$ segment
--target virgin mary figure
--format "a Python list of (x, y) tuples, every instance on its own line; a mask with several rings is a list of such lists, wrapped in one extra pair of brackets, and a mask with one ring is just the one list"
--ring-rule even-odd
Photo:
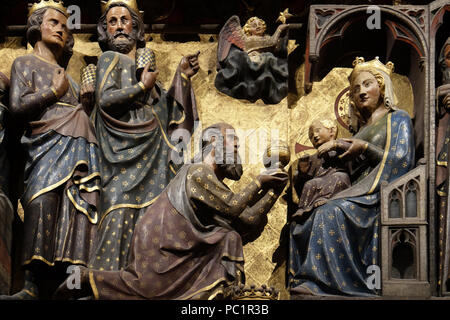
[(289, 281), (290, 294), (327, 295), (370, 296), (378, 294), (377, 288), (366, 286), (367, 270), (370, 265), (379, 265), (379, 240), (380, 186), (383, 181), (390, 182), (400, 177), (414, 167), (414, 136), (412, 123), (408, 113), (396, 107), (392, 82), (390, 77), (394, 67), (392, 63), (383, 64), (377, 58), (366, 63), (364, 58), (356, 58), (353, 64), (354, 68), (349, 77), (350, 87), (350, 113), (355, 134), (351, 139), (337, 140), (337, 143), (329, 142), (320, 147), (319, 155), (336, 149), (342, 160), (350, 161), (350, 177), (352, 185), (339, 193), (322, 205), (314, 209), (309, 217), (301, 222), (293, 221), (290, 226)]

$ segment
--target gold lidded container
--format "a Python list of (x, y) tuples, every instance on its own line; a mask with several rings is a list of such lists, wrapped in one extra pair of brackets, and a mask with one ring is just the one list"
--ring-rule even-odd
[(282, 140), (277, 140), (270, 142), (265, 153), (263, 157), (263, 163), (266, 168), (279, 169), (283, 169), (288, 165), (290, 161), (291, 153), (288, 145), (286, 141)]

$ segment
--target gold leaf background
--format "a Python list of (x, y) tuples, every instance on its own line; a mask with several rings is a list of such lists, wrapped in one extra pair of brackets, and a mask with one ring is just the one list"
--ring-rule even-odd
[[(291, 95), (284, 99), (278, 105), (265, 105), (260, 101), (253, 103), (235, 99), (218, 92), (214, 86), (214, 80), (216, 75), (217, 35), (200, 35), (201, 41), (182, 43), (163, 41), (158, 34), (150, 34), (146, 36), (153, 39), (146, 45), (155, 51), (157, 66), (160, 72), (158, 79), (166, 89), (168, 88), (179, 62), (184, 55), (199, 52), (200, 71), (192, 80), (198, 106), (199, 115), (203, 128), (217, 122), (228, 122), (236, 128), (240, 139), (241, 151), (244, 167), (244, 176), (239, 182), (227, 181), (231, 189), (236, 192), (240, 190), (264, 169), (262, 162), (262, 154), (265, 148), (265, 141), (261, 138), (266, 134), (287, 141), (291, 148), (291, 163), (297, 156), (294, 152), (295, 143), (311, 146), (308, 137), (308, 129), (313, 120), (334, 114), (334, 104), (339, 93), (348, 86), (347, 77), (352, 69), (346, 68), (335, 68), (321, 81), (314, 84), (312, 92), (299, 98)], [(286, 204), (279, 199), (268, 215), (268, 223), (260, 237), (244, 247), (246, 277), (249, 284), (274, 286), (281, 291), (280, 298), (288, 300), (289, 296), (285, 288), (285, 262), (279, 261), (279, 266), (273, 258), (274, 252), (280, 247), (280, 233), (286, 222)], [(86, 65), (83, 56), (99, 56), (101, 51), (97, 43), (89, 41), (90, 35), (78, 33), (75, 37), (74, 54), (68, 66), (68, 72), (76, 81), (80, 82), (80, 69)], [(31, 52), (31, 47), (25, 48), (20, 45), (20, 38), (10, 38), (0, 46), (0, 71), (9, 77), (11, 64), (16, 57)], [(411, 113), (413, 103), (411, 86), (406, 76), (394, 75), (394, 85), (402, 108)], [(303, 92), (303, 66), (300, 66), (294, 75), (298, 92)], [(349, 132), (340, 126), (339, 137), (349, 137)], [(289, 52), (293, 51), (299, 44), (289, 41)], [(211, 37), (214, 41), (210, 42)]]

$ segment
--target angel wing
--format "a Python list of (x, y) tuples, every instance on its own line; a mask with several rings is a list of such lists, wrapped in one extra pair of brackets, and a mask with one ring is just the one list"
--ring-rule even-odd
[(219, 34), (218, 41), (218, 61), (220, 62), (224, 60), (227, 56), (229, 52), (230, 48), (232, 44), (245, 51), (245, 35), (243, 30), (240, 24), (240, 20), (238, 16), (234, 15), (234, 16), (230, 17), (224, 25), (221, 30)]

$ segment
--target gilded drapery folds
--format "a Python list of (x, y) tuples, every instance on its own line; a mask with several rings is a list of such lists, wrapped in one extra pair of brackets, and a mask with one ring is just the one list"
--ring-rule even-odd
[[(56, 103), (45, 109), (43, 113), (29, 122), (21, 141), (26, 156), (25, 175), (25, 189), (21, 199), (25, 212), (25, 234), (22, 263), (28, 264), (34, 260), (40, 260), (51, 266), (57, 261), (63, 261), (87, 265), (95, 237), (98, 219), (97, 206), (100, 188), (98, 148), (93, 127), (86, 113), (78, 102), (78, 86), (69, 76), (69, 90)], [(20, 106), (31, 103), (43, 104), (54, 95), (51, 89), (53, 74), (58, 66), (33, 54), (17, 58), (12, 65), (11, 74), (11, 107), (16, 109)]]
[(101, 202), (100, 235), (95, 254), (89, 266), (103, 270), (116, 270), (126, 267), (128, 254), (135, 225), (147, 207), (153, 203), (175, 175), (181, 163), (171, 160), (172, 152), (176, 152), (178, 140), (171, 141), (171, 133), (177, 128), (185, 128), (189, 131), (197, 117), (196, 105), (190, 81), (177, 70), (171, 87), (167, 93), (158, 83), (150, 92), (144, 92), (141, 82), (137, 82), (135, 61), (121, 53), (108, 51), (101, 55), (97, 67), (97, 72), (95, 124), (101, 151), (100, 155), (103, 195)]
[(341, 192), (325, 204), (315, 209), (304, 224), (292, 223), (291, 228), (289, 272), (291, 290), (294, 294), (299, 286), (314, 294), (325, 294), (367, 296), (377, 294), (376, 290), (370, 289), (365, 284), (367, 266), (378, 264), (379, 248), (379, 228), (380, 196), (379, 192), (381, 181), (392, 181), (409, 171), (414, 166), (414, 138), (411, 120), (405, 111), (395, 111), (388, 114), (373, 124), (362, 129), (355, 137), (368, 142), (384, 150), (382, 161), (372, 168), (369, 160), (359, 168), (360, 178), (357, 183), (350, 188)]
[[(250, 156), (251, 152), (258, 151), (256, 145), (260, 140), (250, 140), (262, 132), (270, 132), (272, 128), (278, 130), (278, 138), (290, 141), (292, 160), (294, 160), (301, 154), (294, 152), (297, 144), (310, 146), (308, 135), (308, 126), (316, 119), (335, 113), (335, 103), (339, 95), (348, 85), (347, 77), (351, 69), (346, 68), (334, 68), (322, 81), (315, 83), (312, 93), (299, 97), (284, 98), (278, 105), (266, 105), (261, 101), (251, 103), (230, 97), (219, 92), (214, 86), (217, 58), (217, 42), (210, 42), (211, 38), (216, 39), (217, 35), (200, 35), (201, 41), (183, 43), (162, 41), (159, 34), (148, 34), (147, 38), (153, 38), (147, 44), (155, 53), (162, 88), (170, 87), (173, 75), (182, 56), (187, 53), (199, 50), (200, 71), (192, 80), (192, 86), (195, 90), (199, 116), (203, 128), (211, 124), (222, 121), (232, 124), (236, 128), (241, 141), (241, 153), (244, 163), (244, 174), (241, 181), (228, 183), (231, 189), (236, 190), (245, 185), (264, 168), (262, 161), (262, 153), (258, 153), (254, 163)], [(281, 298), (286, 300), (289, 296), (284, 290), (284, 266), (278, 267), (279, 261), (273, 258), (280, 245), (280, 233), (286, 222), (286, 204), (279, 199), (268, 215), (268, 224), (259, 238), (252, 242), (244, 245), (246, 283), (260, 285), (265, 284), (274, 285), (281, 290)], [(75, 34), (74, 54), (68, 66), (68, 72), (76, 81), (80, 76), (80, 70), (85, 65), (84, 56), (100, 56), (101, 52), (97, 43), (89, 40), (90, 35), (82, 34)], [(9, 76), (12, 59), (27, 53), (16, 38), (12, 38), (0, 48), (0, 55), (5, 58), (0, 61), (0, 70)], [(411, 113), (413, 104), (411, 86), (405, 77), (394, 74), (393, 78), (395, 90), (398, 95), (401, 108)], [(114, 218), (125, 228), (125, 222), (137, 217), (136, 209), (128, 213), (123, 209), (123, 216), (118, 215)], [(303, 76), (303, 67), (300, 67), (294, 76), (297, 87), (301, 91)], [(338, 137), (349, 137), (349, 132), (340, 124)], [(292, 52), (295, 48), (294, 41), (289, 41), (288, 52)], [(105, 252), (114, 248), (105, 246)], [(132, 155), (124, 151), (124, 157)], [(109, 126), (105, 126), (105, 130), (112, 130)], [(304, 44), (299, 43), (301, 51)], [(117, 242), (117, 232), (115, 240), (106, 239)], [(132, 239), (127, 234), (127, 241)], [(129, 242), (124, 242), (125, 249)], [(104, 139), (100, 134), (98, 140)], [(341, 99), (346, 98), (345, 92)], [(134, 141), (130, 138), (127, 143)], [(264, 143), (260, 149), (265, 148)]]
[(7, 294), (10, 290), (12, 269), (11, 267), (12, 241), (13, 235), (12, 228), (12, 224), (14, 217), (14, 212), (12, 204), (9, 198), (10, 172), (10, 160), (8, 156), (8, 136), (6, 126), (10, 123), (10, 116), (9, 111), (5, 106), (9, 80), (2, 74), (0, 74), (0, 168), (2, 169), (0, 172), (0, 212), (2, 217), (0, 221), (0, 294)]
[[(217, 179), (213, 170), (204, 164), (185, 165), (175, 178), (147, 211), (136, 228), (130, 255), (130, 262), (124, 270), (115, 272), (88, 270), (89, 282), (96, 299), (211, 299), (224, 292), (225, 288), (233, 283), (238, 284), (243, 281), (243, 266), (244, 260), (241, 236), (231, 226), (231, 215), (227, 215), (227, 210), (236, 211), (232, 206), (233, 193), (221, 182)], [(259, 189), (255, 184), (251, 190), (250, 195)]]

